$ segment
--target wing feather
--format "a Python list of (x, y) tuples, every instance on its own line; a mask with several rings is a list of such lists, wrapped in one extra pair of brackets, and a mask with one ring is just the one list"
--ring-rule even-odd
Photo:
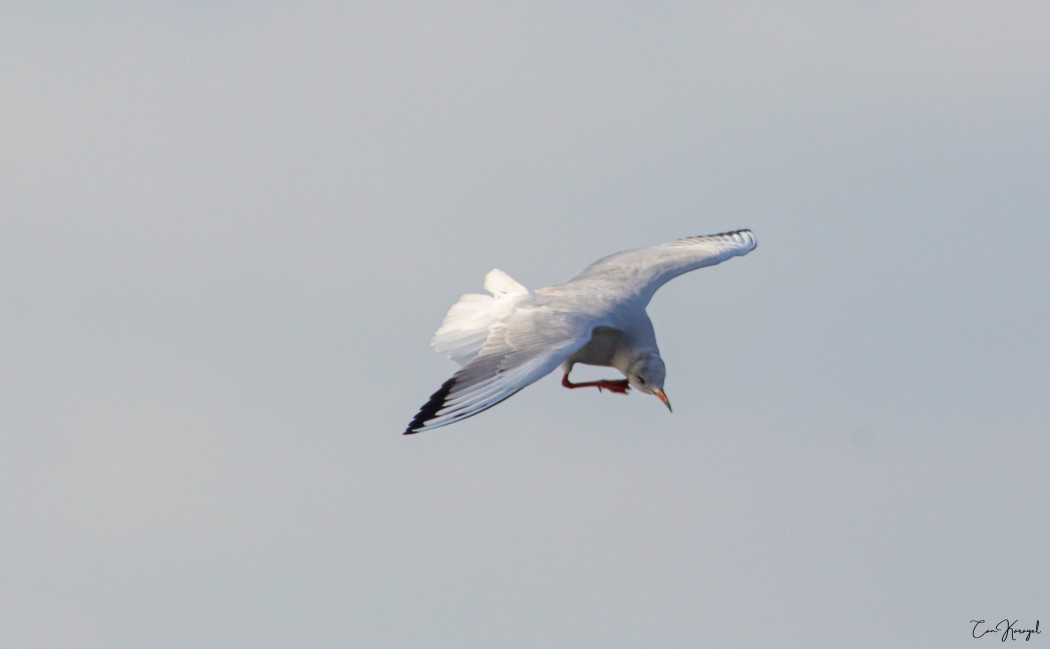
[(560, 312), (542, 307), (521, 308), (510, 317), (494, 326), (479, 353), (440, 387), (421, 408), (403, 433), (412, 434), (444, 426), (477, 414), (500, 403), (553, 370), (567, 357), (585, 345), (594, 326), (584, 314)]
[(615, 253), (593, 263), (569, 282), (584, 282), (594, 284), (614, 284), (623, 292), (636, 294), (647, 304), (658, 288), (673, 278), (690, 271), (720, 263), (732, 257), (745, 255), (757, 246), (757, 241), (749, 229), (742, 229), (718, 234), (689, 237), (651, 247)]

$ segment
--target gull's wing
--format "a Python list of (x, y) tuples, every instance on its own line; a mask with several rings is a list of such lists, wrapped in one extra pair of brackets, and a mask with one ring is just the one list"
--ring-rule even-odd
[(593, 328), (601, 323), (581, 313), (559, 311), (540, 306), (531, 305), (522, 308), (504, 320), (494, 325), (479, 353), (440, 387), (421, 408), (403, 433), (410, 434), (443, 426), (470, 417), (496, 405), (553, 370), (567, 357), (588, 343)]
[(652, 247), (615, 253), (593, 263), (568, 283), (583, 282), (591, 284), (611, 284), (624, 293), (638, 295), (646, 304), (658, 288), (668, 281), (684, 273), (700, 268), (717, 264), (734, 256), (745, 255), (756, 247), (757, 242), (750, 230), (744, 229), (730, 232), (684, 238)]

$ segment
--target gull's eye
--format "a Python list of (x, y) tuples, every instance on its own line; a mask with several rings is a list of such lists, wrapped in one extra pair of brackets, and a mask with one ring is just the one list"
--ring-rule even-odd
[(643, 384), (646, 383), (646, 379), (644, 377), (640, 376), (638, 376), (638, 381)]

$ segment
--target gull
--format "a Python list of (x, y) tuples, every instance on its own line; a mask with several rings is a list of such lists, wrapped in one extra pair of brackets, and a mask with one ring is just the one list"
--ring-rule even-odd
[[(664, 391), (665, 369), (646, 308), (657, 289), (679, 275), (749, 253), (758, 244), (749, 229), (689, 237), (654, 246), (615, 253), (593, 263), (567, 282), (531, 291), (497, 268), (485, 276), (484, 287), (491, 295), (465, 294), (451, 307), (431, 343), (436, 351), (444, 353), (461, 366), (421, 407), (404, 432), (408, 435), (458, 422), (491, 408), (561, 366), (563, 370), (562, 386), (572, 389), (591, 387), (625, 395), (630, 388), (655, 396), (671, 411), (671, 405)], [(568, 376), (576, 363), (616, 368), (627, 378), (573, 383)]]

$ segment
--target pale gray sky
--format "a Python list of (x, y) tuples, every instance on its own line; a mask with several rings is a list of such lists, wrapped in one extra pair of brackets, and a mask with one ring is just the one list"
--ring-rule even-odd
[[(1050, 624), (1050, 483), (1045, 461), (1050, 451), (1050, 260), (1050, 4), (1033, 2), (762, 3), (716, 3), (250, 3), (9, 3), (1, 9), (0, 318), (0, 644), (6, 647), (633, 647), (990, 646), (998, 639), (971, 639), (971, 618)], [(428, 346), (447, 308), (496, 265), (530, 288), (556, 283), (612, 251), (749, 226), (760, 241), (754, 254), (674, 280), (651, 303), (675, 414), (651, 398), (564, 391), (551, 376), (483, 415), (431, 433), (402, 438), (404, 425), (455, 366)]]

